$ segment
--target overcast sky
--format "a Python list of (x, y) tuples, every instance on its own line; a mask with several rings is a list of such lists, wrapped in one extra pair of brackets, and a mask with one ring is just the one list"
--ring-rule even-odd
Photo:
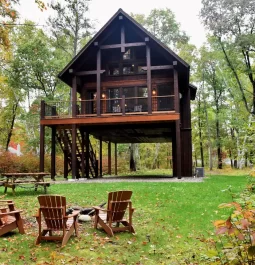
[[(91, 0), (90, 7), (89, 15), (92, 19), (96, 21), (96, 30), (99, 30), (111, 17), (120, 7), (127, 13), (138, 13), (149, 14), (150, 10), (154, 8), (169, 8), (173, 11), (176, 16), (176, 20), (181, 24), (181, 29), (185, 31), (191, 38), (191, 43), (192, 43), (200, 47), (205, 40), (205, 32), (200, 20), (198, 16), (201, 6), (201, 0), (158, 0), (154, 1), (148, 0), (144, 1), (134, 0)], [(19, 8), (18, 8), (22, 18), (26, 18), (34, 21), (40, 24), (45, 24), (45, 20), (49, 15), (49, 10), (41, 12), (35, 4), (33, 0), (20, 0), (20, 4)], [(44, 0), (45, 4), (51, 0)]]

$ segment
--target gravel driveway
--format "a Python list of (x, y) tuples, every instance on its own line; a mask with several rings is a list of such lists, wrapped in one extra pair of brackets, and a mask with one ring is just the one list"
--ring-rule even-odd
[(203, 182), (203, 178), (185, 177), (183, 177), (180, 179), (174, 177), (156, 176), (158, 177), (152, 176), (138, 176), (134, 177), (130, 176), (122, 177), (115, 177), (107, 176), (107, 177), (92, 179), (86, 179), (81, 178), (77, 180), (68, 179), (68, 181), (64, 180), (58, 180), (53, 182), (53, 183), (58, 184), (79, 183), (102, 183), (121, 182)]

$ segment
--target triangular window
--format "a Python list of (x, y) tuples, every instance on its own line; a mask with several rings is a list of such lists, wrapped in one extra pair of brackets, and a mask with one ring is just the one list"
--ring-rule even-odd
[(128, 49), (123, 55), (123, 60), (126, 60), (131, 59), (131, 49)]

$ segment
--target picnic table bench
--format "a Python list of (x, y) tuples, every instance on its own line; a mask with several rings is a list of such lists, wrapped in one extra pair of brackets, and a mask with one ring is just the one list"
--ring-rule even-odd
[(5, 193), (7, 192), (7, 188), (12, 188), (12, 191), (14, 195), (16, 186), (19, 186), (27, 184), (34, 184), (35, 190), (36, 192), (38, 187), (39, 186), (43, 186), (45, 195), (47, 191), (47, 187), (51, 186), (50, 185), (50, 182), (45, 182), (44, 179), (45, 176), (50, 175), (50, 173), (44, 172), (39, 172), (35, 173), (2, 173), (2, 176), (6, 178), (5, 179), (2, 183), (3, 186), (5, 187), (4, 192)]

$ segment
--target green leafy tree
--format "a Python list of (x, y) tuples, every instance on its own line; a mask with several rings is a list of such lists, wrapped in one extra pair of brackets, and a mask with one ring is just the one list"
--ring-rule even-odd
[(214, 36), (216, 36), (220, 48), (224, 56), (226, 62), (234, 78), (241, 97), (246, 109), (249, 113), (255, 114), (255, 81), (254, 77), (255, 71), (253, 61), (255, 53), (255, 36), (254, 32), (255, 16), (255, 0), (202, 0), (202, 4), (203, 6), (200, 14), (204, 24)]
[(71, 58), (75, 56), (81, 47), (82, 44), (84, 44), (84, 39), (90, 38), (93, 27), (91, 22), (87, 15), (89, 8), (89, 4), (90, 0), (65, 0), (60, 3), (60, 1), (53, 2), (50, 7), (56, 12), (56, 16), (49, 17), (49, 24), (51, 27), (51, 31), (53, 35), (56, 40), (57, 45), (65, 51)]

